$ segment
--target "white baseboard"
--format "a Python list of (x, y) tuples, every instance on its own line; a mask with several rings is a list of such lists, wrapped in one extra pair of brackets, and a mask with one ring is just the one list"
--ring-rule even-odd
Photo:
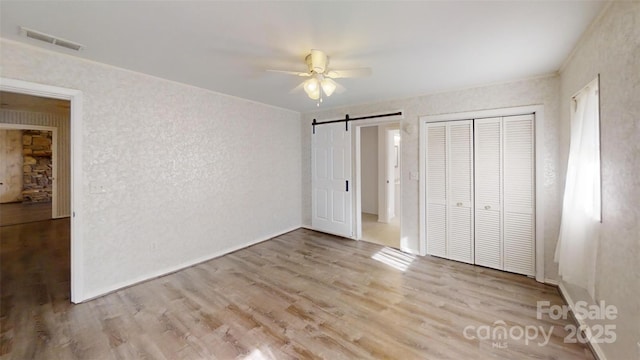
[(169, 267), (131, 279), (97, 290), (85, 294), (77, 303), (85, 302), (131, 286), (176, 272), (216, 258), (242, 249), (268, 240), (295, 230), (301, 228), (301, 226), (295, 226), (274, 234), (268, 235), (259, 239), (235, 246), (185, 262), (181, 264)]
[(544, 283), (550, 285), (558, 287), (559, 286), (559, 282), (558, 281), (553, 279), (545, 278), (544, 281)]
[(418, 250), (412, 249), (401, 245), (400, 250), (404, 252), (412, 255), (421, 256), (421, 255)]
[[(558, 287), (561, 294), (566, 301), (571, 310), (575, 312), (575, 302), (562, 282), (558, 282)], [(599, 344), (590, 340), (589, 345), (598, 360), (608, 360)], [(586, 322), (582, 319), (580, 319), (574, 316), (580, 327), (581, 326), (587, 326)]]
[(310, 226), (305, 225), (301, 226), (301, 227), (305, 229), (323, 233), (348, 239), (355, 240), (355, 236), (349, 237), (343, 235), (316, 229)]

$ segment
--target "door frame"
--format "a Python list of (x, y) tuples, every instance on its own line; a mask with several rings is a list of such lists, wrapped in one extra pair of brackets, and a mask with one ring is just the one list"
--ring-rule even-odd
[(4, 91), (70, 101), (70, 187), (71, 220), (70, 243), (71, 254), (70, 258), (71, 284), (70, 288), (71, 292), (70, 296), (72, 303), (79, 303), (85, 300), (83, 289), (83, 240), (81, 236), (83, 228), (82, 206), (83, 192), (82, 180), (83, 176), (82, 165), (82, 117), (83, 93), (78, 90), (0, 77), (0, 90)]
[(22, 124), (0, 123), (0, 130), (31, 130), (48, 131), (52, 132), (52, 142), (51, 146), (52, 154), (52, 176), (53, 180), (52, 185), (52, 202), (51, 217), (55, 219), (60, 217), (58, 213), (57, 205), (58, 201), (57, 180), (58, 182), (57, 163), (57, 138), (58, 136), (56, 127)]
[[(357, 240), (362, 240), (362, 210), (361, 203), (362, 199), (361, 190), (361, 127), (397, 124), (401, 130), (402, 119), (404, 119), (404, 110), (396, 110), (403, 115), (397, 115), (384, 118), (377, 118), (357, 121), (349, 124), (353, 127), (352, 151), (353, 177), (353, 183), (354, 191), (352, 192), (353, 202), (353, 225), (355, 230), (352, 239)], [(402, 206), (401, 204), (399, 214), (395, 215), (399, 217), (401, 231), (400, 238), (402, 239)], [(402, 195), (402, 175), (401, 173), (400, 190), (399, 194)], [(402, 247), (402, 241), (401, 242), (401, 250), (411, 252), (411, 251)], [(400, 195), (400, 200), (402, 205), (402, 199)], [(365, 117), (370, 115), (361, 115)], [(400, 159), (402, 158), (402, 154), (400, 154)]]
[(535, 279), (539, 282), (545, 282), (545, 254), (544, 221), (545, 217), (544, 204), (544, 161), (543, 157), (544, 151), (544, 105), (531, 105), (496, 109), (471, 111), (437, 115), (419, 116), (420, 131), (419, 136), (419, 199), (420, 221), (419, 232), (420, 236), (419, 247), (420, 255), (426, 255), (426, 203), (425, 199), (426, 177), (425, 151), (426, 143), (426, 123), (484, 118), (499, 117), (535, 113), (534, 122), (534, 136), (535, 148), (534, 152), (535, 176), (535, 265)]

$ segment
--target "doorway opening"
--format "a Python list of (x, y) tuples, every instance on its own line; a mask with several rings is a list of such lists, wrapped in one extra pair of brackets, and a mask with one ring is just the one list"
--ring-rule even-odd
[(0, 226), (67, 217), (70, 217), (70, 101), (4, 91), (0, 91), (0, 155), (2, 159), (0, 167)]
[(400, 232), (401, 212), (401, 186), (400, 182), (401, 166), (401, 139), (399, 123), (395, 122), (384, 124), (364, 124), (356, 128), (356, 172), (357, 180), (356, 203), (356, 233), (357, 239), (399, 249), (401, 248)]
[[(1, 157), (5, 160), (9, 150), (13, 152), (12, 167), (21, 171), (8, 175), (2, 172), (2, 194), (6, 189), (6, 178), (20, 187), (19, 196), (12, 199), (3, 198), (2, 219), (12, 218), (11, 223), (3, 224), (0, 229), (3, 245), (0, 250), (2, 261), (2, 294), (15, 293), (17, 299), (29, 296), (42, 298), (43, 294), (24, 292), (37, 287), (24, 286), (30, 281), (39, 280), (37, 288), (47, 292), (47, 298), (80, 303), (83, 299), (81, 291), (81, 243), (72, 235), (82, 232), (76, 217), (77, 206), (73, 206), (80, 184), (81, 171), (80, 164), (79, 140), (81, 120), (81, 103), (82, 95), (80, 91), (10, 79), (0, 78), (0, 130), (12, 132), (8, 141), (6, 132)], [(38, 269), (39, 275), (30, 274), (31, 269)], [(38, 215), (32, 214), (39, 211), (43, 214)], [(48, 211), (39, 208), (47, 206)]]

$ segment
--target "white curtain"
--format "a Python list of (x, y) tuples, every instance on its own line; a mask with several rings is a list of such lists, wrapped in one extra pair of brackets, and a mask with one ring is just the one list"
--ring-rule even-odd
[(590, 295), (594, 297), (594, 288), (596, 257), (599, 235), (599, 225), (601, 218), (600, 153), (598, 78), (584, 88), (574, 97), (572, 107), (570, 147), (562, 212), (561, 227), (554, 260), (559, 263), (559, 273), (564, 281), (581, 287), (589, 291)]

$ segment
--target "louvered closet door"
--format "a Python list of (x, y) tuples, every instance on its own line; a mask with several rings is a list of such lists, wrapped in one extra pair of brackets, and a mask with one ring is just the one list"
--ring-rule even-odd
[(503, 140), (504, 158), (503, 162), (504, 174), (503, 178), (504, 188), (503, 242), (504, 270), (527, 275), (535, 275), (535, 255), (534, 186), (534, 115), (503, 117)]
[(474, 130), (475, 178), (475, 264), (503, 270), (502, 252), (502, 118), (475, 119)]
[(446, 174), (447, 164), (447, 126), (443, 123), (426, 124), (426, 137), (427, 141), (426, 154), (426, 233), (427, 254), (443, 257), (446, 257), (447, 251), (446, 245), (447, 235), (447, 208), (446, 204), (447, 186), (447, 178)]
[(448, 218), (447, 227), (448, 231), (447, 258), (472, 264), (474, 260), (473, 223), (473, 132), (473, 121), (455, 121), (447, 124), (448, 132), (448, 194)]

